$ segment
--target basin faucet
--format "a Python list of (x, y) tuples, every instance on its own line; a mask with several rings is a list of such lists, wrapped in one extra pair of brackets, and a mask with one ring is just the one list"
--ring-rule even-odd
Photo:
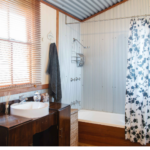
[(29, 99), (27, 98), (25, 98), (24, 95), (20, 95), (22, 96), (19, 96), (19, 100), (21, 101), (20, 104), (25, 103), (23, 102), (27, 102), (25, 101)]

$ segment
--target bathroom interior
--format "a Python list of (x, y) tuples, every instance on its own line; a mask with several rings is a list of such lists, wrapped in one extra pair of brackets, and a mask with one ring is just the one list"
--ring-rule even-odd
[(0, 0), (0, 86), (0, 146), (150, 146), (150, 72), (149, 68), (150, 62), (150, 0)]

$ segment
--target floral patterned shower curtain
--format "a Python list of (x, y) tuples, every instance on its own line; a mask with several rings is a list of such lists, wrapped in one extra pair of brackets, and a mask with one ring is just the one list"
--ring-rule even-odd
[(146, 19), (141, 19), (137, 20), (133, 19), (135, 20), (131, 20), (130, 27), (128, 44), (129, 46), (128, 52), (127, 67), (126, 88), (126, 93), (125, 114), (125, 138), (130, 140), (132, 142), (137, 142), (142, 144), (143, 145), (147, 145), (145, 144), (150, 143), (150, 24), (148, 20)]

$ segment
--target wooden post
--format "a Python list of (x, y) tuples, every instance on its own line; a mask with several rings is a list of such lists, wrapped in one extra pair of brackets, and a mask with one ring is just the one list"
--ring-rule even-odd
[(56, 43), (58, 54), (59, 52), (59, 11), (57, 9), (56, 14)]

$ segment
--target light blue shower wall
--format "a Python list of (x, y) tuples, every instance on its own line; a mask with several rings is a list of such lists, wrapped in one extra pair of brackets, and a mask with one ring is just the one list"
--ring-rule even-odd
[[(102, 22), (82, 23), (81, 26), (81, 42), (86, 46), (90, 46), (90, 49), (81, 49), (86, 57), (86, 62), (83, 68), (83, 98), (82, 105), (83, 109), (95, 110), (123, 114), (125, 107), (125, 85), (126, 69), (126, 65), (128, 45), (128, 35), (130, 19), (123, 19), (121, 20), (115, 20)], [(130, 0), (88, 21), (94, 21), (106, 19), (134, 16), (141, 15), (150, 14), (150, 0)]]
[[(79, 40), (80, 42), (80, 24), (72, 25), (66, 25), (65, 22), (65, 15), (61, 13), (59, 13), (59, 55), (60, 69), (61, 75), (62, 93), (62, 103), (71, 104), (71, 102), (80, 101), (81, 101), (82, 98), (82, 68), (78, 68), (75, 63), (71, 63), (71, 56), (76, 56), (71, 52), (74, 51), (80, 54), (81, 50), (80, 45), (77, 43), (73, 43), (73, 38), (75, 38)], [(77, 21), (69, 17), (67, 17), (67, 22), (74, 22)], [(70, 79), (73, 78), (73, 79), (76, 78), (81, 78), (81, 80), (79, 81), (75, 81), (71, 82)], [(73, 108), (80, 108), (80, 106), (77, 102), (76, 104), (71, 107)]]

